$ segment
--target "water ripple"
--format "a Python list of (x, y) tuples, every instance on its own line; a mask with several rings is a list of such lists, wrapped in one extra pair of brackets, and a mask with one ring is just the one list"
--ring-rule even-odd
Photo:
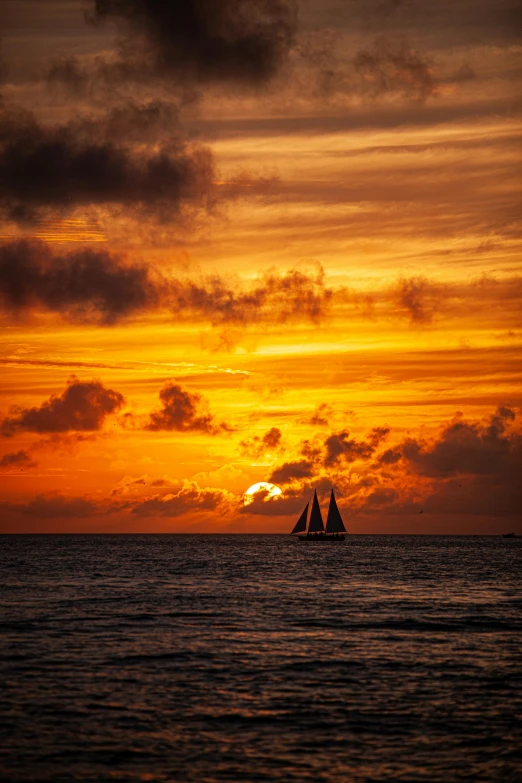
[(489, 781), (515, 783), (522, 779), (519, 751), (522, 732), (522, 642), (521, 543), (490, 537), (351, 537), (343, 547), (306, 547), (282, 536), (3, 536), (0, 563), (0, 673), (3, 695), (0, 716), (0, 780), (51, 783), (77, 781), (134, 781), (323, 783)]

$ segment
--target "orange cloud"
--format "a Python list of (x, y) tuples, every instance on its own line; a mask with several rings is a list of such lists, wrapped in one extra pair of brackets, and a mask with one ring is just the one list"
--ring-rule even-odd
[(131, 510), (134, 515), (142, 517), (179, 517), (189, 513), (202, 513), (215, 512), (224, 514), (233, 509), (238, 503), (236, 496), (222, 489), (216, 488), (200, 488), (196, 482), (190, 481), (185, 481), (182, 488), (176, 493), (171, 493), (145, 498), (133, 504)]
[(240, 447), (242, 455), (257, 459), (268, 453), (274, 454), (283, 450), (282, 441), (282, 433), (280, 429), (276, 427), (272, 427), (262, 436), (254, 436), (240, 442)]
[(4, 454), (0, 459), (0, 470), (6, 470), (23, 467), (28, 468), (35, 467), (36, 465), (29, 453), (25, 450), (20, 450), (18, 451)]

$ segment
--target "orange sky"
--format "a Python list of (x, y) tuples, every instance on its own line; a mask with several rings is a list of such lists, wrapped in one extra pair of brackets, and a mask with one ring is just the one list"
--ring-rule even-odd
[[(459, 4), (328, 0), (272, 4), (262, 14), (257, 0), (243, 0), (239, 17), (230, 14), (230, 3), (199, 4), (197, 33), (186, 16), (158, 19), (137, 0), (125, 0), (118, 16), (110, 15), (112, 1), (4, 0), (0, 12), (3, 70), (0, 136), (0, 312), (1, 323), (0, 530), (4, 532), (287, 532), (316, 486), (325, 505), (330, 486), (335, 486), (347, 528), (354, 533), (498, 533), (520, 528), (522, 451), (521, 414), (520, 91), (522, 47), (506, 1), (468, 0)], [(270, 480), (283, 490), (276, 499), (260, 494), (247, 509), (242, 502), (246, 488)], [(98, 10), (96, 25), (83, 15)]]

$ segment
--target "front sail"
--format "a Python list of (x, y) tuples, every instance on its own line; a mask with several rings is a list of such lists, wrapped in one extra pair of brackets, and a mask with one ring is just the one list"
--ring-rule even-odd
[(327, 519), (326, 528), (326, 533), (344, 533), (346, 530), (336, 502), (333, 489), (332, 489)]
[(314, 491), (314, 496), (313, 500), (309, 526), (308, 531), (310, 533), (320, 532), (324, 532), (324, 526), (316, 491)]
[(298, 520), (296, 524), (290, 534), (302, 533), (306, 531), (307, 517), (308, 516), (309, 502), (308, 502), (304, 510)]

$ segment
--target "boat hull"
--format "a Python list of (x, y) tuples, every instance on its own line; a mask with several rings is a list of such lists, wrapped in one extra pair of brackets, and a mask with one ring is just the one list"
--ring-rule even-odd
[(339, 543), (345, 540), (345, 534), (324, 534), (320, 535), (312, 534), (304, 534), (302, 535), (298, 535), (297, 537), (300, 542), (321, 543)]

